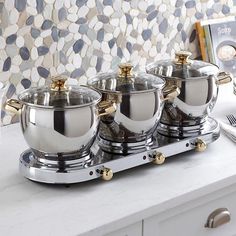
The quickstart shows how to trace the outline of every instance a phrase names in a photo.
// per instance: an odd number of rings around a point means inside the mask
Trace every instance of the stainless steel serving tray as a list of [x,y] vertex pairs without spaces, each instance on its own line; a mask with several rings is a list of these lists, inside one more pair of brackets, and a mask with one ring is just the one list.
[[59,160],[56,162],[43,162],[36,158],[30,149],[27,150],[21,154],[19,167],[20,169],[20,173],[27,178],[34,181],[53,184],[69,184],[83,182],[98,178],[102,178],[105,180],[110,180],[113,176],[113,174],[122,171],[138,166],[153,162],[156,164],[163,164],[166,158],[173,156],[177,154],[192,150],[202,151],[206,149],[207,144],[214,142],[220,135],[220,128],[218,122],[212,118],[208,118],[200,135],[188,137],[182,139],[176,138],[172,138],[162,135],[156,135],[151,146],[146,147],[146,150],[136,153],[127,155],[113,154],[105,152],[100,148],[97,140],[91,148],[91,158],[81,161],[78,159],[66,161]]

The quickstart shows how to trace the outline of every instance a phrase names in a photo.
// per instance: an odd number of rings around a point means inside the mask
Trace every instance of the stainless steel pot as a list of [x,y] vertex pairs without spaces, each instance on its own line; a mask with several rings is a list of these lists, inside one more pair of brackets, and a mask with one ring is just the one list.
[[101,99],[101,94],[93,89],[86,87],[73,86],[67,87],[65,85],[66,78],[54,78],[50,87],[31,88],[22,92],[19,96],[19,100],[12,99],[7,101],[6,109],[14,112],[20,114],[20,122],[25,140],[37,156],[71,156],[76,154],[79,157],[88,155],[91,146],[97,134],[99,120],[99,116],[107,114],[109,112],[113,112],[111,105],[99,103]]
[[[87,83],[91,86],[102,93],[102,100],[109,103],[115,103],[117,108],[115,112],[101,119],[99,133],[100,137],[106,140],[117,143],[134,143],[146,140],[151,137],[158,124],[162,111],[164,98],[163,96],[162,89],[165,83],[163,79],[144,73],[140,73],[132,74],[132,65],[127,63],[119,65],[119,72],[104,73],[90,79]],[[175,90],[170,92],[176,92]]]
[[170,126],[178,126],[178,127],[199,125],[205,122],[206,118],[211,112],[216,102],[218,94],[218,86],[229,82],[233,79],[230,74],[225,72],[219,72],[219,68],[213,64],[201,61],[189,59],[191,53],[183,51],[176,53],[176,59],[172,61],[170,60],[164,60],[149,64],[146,68],[147,73],[162,77],[166,80],[166,86],[175,85],[180,89],[180,94],[171,101],[166,101],[161,118],[161,123]]

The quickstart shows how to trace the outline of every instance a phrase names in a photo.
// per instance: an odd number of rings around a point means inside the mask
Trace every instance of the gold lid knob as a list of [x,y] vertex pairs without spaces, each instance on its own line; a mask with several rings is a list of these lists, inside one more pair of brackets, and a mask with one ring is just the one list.
[[119,77],[125,78],[129,78],[132,77],[132,71],[133,67],[132,64],[128,63],[123,63],[119,65],[120,73],[119,72]]
[[56,91],[62,91],[66,90],[65,81],[66,83],[67,78],[64,76],[59,76],[51,78],[52,81],[50,86],[51,90]]
[[163,164],[165,161],[165,157],[162,153],[156,152],[153,153],[153,159],[154,157],[153,163],[159,165]]
[[207,146],[207,145],[203,140],[199,139],[197,139],[195,144],[196,146],[195,150],[199,152],[202,152],[206,150]]
[[113,173],[111,169],[104,167],[105,168],[101,171],[102,177],[102,179],[108,181],[112,179],[113,175]]
[[191,64],[191,60],[189,58],[192,54],[191,52],[187,51],[178,51],[180,52],[176,52],[175,55],[175,64],[181,64],[179,65],[183,64],[181,65],[187,64]]

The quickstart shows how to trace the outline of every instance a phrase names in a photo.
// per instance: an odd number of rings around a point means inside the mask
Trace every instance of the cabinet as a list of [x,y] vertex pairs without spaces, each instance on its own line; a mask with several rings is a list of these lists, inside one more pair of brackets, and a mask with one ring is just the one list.
[[[187,203],[157,215],[151,217],[144,220],[143,229],[143,236],[210,236],[236,236],[236,185],[235,185],[207,195],[203,197]],[[219,226],[215,228],[206,228],[205,225],[207,221],[208,216],[214,211],[219,208],[227,208],[230,213],[230,221]],[[227,222],[229,219],[226,219]]]

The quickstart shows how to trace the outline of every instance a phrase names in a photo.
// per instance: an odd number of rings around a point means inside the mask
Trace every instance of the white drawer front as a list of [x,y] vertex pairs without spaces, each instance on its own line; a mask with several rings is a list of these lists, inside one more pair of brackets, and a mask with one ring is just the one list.
[[106,236],[142,236],[142,222],[137,222],[139,223],[136,223],[127,227],[121,229],[105,235]]
[[[231,236],[236,235],[236,192],[234,192],[218,199],[213,200],[203,204],[199,206],[195,200],[190,209],[185,210],[181,213],[181,208],[177,214],[173,215],[170,210],[162,215],[154,216],[144,220],[144,232],[143,236]],[[216,228],[206,228],[205,226],[208,217],[212,212],[219,208],[227,208],[231,214],[231,218],[230,222],[223,225],[221,225]],[[183,205],[183,209],[185,208]]]

